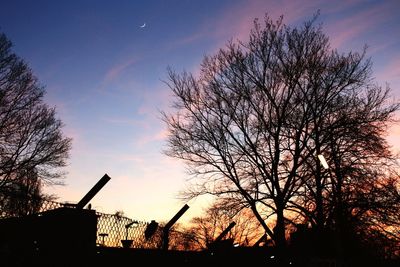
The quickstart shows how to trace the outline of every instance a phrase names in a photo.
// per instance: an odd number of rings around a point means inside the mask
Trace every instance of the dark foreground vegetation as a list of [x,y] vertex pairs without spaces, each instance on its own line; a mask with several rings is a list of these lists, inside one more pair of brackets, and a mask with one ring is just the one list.
[[216,252],[206,251],[167,251],[152,249],[136,249],[114,248],[97,248],[91,253],[70,249],[62,251],[56,251],[51,254],[37,252],[31,255],[16,254],[9,258],[2,257],[2,266],[18,267],[23,266],[58,266],[62,267],[73,266],[102,266],[106,267],[113,266],[178,266],[264,266],[268,267],[299,266],[306,267],[345,266],[376,267],[374,266],[389,267],[394,267],[399,266],[400,262],[397,260],[380,260],[368,258],[348,260],[340,265],[336,259],[330,259],[314,258],[310,259],[298,258],[290,258],[283,260],[274,257],[273,253],[269,252],[262,248],[233,248],[228,250]]

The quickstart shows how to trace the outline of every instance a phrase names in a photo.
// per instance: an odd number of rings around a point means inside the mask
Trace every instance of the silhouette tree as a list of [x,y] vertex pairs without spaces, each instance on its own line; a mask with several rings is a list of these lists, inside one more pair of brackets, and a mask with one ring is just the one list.
[[251,246],[263,235],[262,229],[252,213],[247,209],[238,210],[226,205],[223,202],[219,201],[214,203],[209,207],[205,209],[202,216],[192,218],[189,224],[183,225],[177,224],[171,232],[170,245],[171,249],[186,250],[202,250],[207,249],[228,226],[231,222],[235,222],[235,225],[223,239],[230,239],[236,244],[243,246]]
[[243,209],[238,211],[226,205],[222,202],[216,202],[206,209],[203,216],[193,218],[191,221],[191,232],[195,233],[197,239],[202,248],[206,248],[215,241],[215,240],[228,226],[231,222],[235,222],[235,226],[230,230],[226,237],[233,240],[234,243],[243,246],[250,246],[254,244],[264,232],[252,213],[247,209]]
[[199,246],[197,238],[196,233],[193,232],[192,229],[186,227],[186,226],[179,223],[175,223],[170,230],[169,235],[169,246],[168,246],[170,250],[193,251],[202,249],[203,248]]
[[[282,17],[275,23],[266,15],[264,28],[256,19],[248,42],[230,42],[214,56],[205,56],[198,77],[186,72],[180,74],[168,69],[169,79],[167,83],[175,97],[174,103],[175,112],[171,114],[164,113],[164,118],[169,130],[167,155],[184,160],[188,166],[189,173],[196,178],[185,194],[188,199],[205,193],[228,199],[233,205],[249,208],[282,253],[286,246],[286,229],[288,223],[311,219],[316,227],[325,227],[330,219],[338,226],[340,219],[353,213],[343,214],[345,199],[344,182],[345,174],[354,175],[355,179],[381,179],[377,176],[362,177],[366,166],[376,173],[378,164],[392,158],[383,135],[394,114],[399,108],[398,103],[388,103],[390,89],[378,86],[372,79],[371,62],[365,58],[365,52],[342,54],[330,48],[328,37],[322,32],[321,27],[314,26],[317,16],[298,27],[292,28],[283,24]],[[320,154],[328,155],[335,168],[324,172],[317,158]],[[344,173],[357,165],[357,172]],[[271,219],[276,223],[271,227],[266,222]],[[332,207],[334,212],[328,215]]]
[[[24,193],[23,187],[29,188],[31,194],[33,189],[35,196],[40,196],[39,191],[42,183],[60,183],[63,173],[59,169],[65,165],[71,145],[71,139],[64,137],[61,130],[62,122],[56,118],[55,109],[50,107],[43,102],[44,88],[40,86],[26,63],[11,51],[12,44],[4,34],[0,34],[0,195],[2,200]],[[3,210],[8,206],[2,206]]]
[[35,171],[26,172],[22,171],[18,171],[19,178],[13,182],[14,183],[7,188],[8,191],[3,192],[3,194],[0,194],[0,204],[2,208],[1,211],[4,215],[17,217],[32,214],[39,212],[42,205],[43,201],[51,201],[57,198],[53,195],[49,195],[42,193],[42,184],[37,175]]

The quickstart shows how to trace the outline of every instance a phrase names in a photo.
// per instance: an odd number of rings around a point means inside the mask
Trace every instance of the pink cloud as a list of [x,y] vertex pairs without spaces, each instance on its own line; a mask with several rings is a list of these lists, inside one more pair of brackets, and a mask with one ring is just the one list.
[[277,20],[282,14],[284,17],[283,22],[289,25],[295,22],[310,19],[319,9],[322,15],[339,15],[351,9],[362,10],[357,13],[341,20],[335,21],[332,25],[328,27],[328,32],[332,38],[332,43],[333,47],[339,47],[345,43],[368,31],[379,23],[386,19],[387,13],[395,7],[390,3],[386,5],[375,5],[368,9],[363,9],[364,1],[360,0],[336,1],[313,0],[299,1],[286,0],[278,1],[253,0],[247,1],[245,5],[241,2],[225,10],[219,15],[217,19],[211,20],[204,24],[200,32],[195,34],[193,37],[188,37],[188,41],[195,37],[206,36],[216,38],[215,46],[214,50],[209,52],[214,53],[220,48],[224,47],[229,39],[246,41],[253,26],[253,20],[257,17],[262,24],[266,13],[273,20]]
[[104,83],[108,83],[114,80],[125,70],[137,62],[137,60],[136,58],[132,58],[113,66],[111,69],[109,69],[105,75],[103,84]]
[[[379,72],[378,75],[380,79],[387,81],[390,83],[391,87],[396,86],[398,90],[399,89],[400,83],[400,56],[396,56],[398,57],[391,58],[390,60],[385,66],[382,71]],[[392,84],[392,81],[396,83],[397,84]]]
[[[284,24],[289,24],[303,17],[311,18],[314,13],[318,10],[318,6],[323,4],[319,1],[290,1],[292,0],[276,1],[254,0],[252,1],[246,1],[246,5],[240,4],[233,5],[222,13],[214,20],[210,20],[203,24],[199,32],[180,41],[182,43],[189,41],[196,40],[201,37],[215,38],[213,48],[206,53],[210,55],[214,54],[221,48],[225,47],[229,40],[238,41],[247,41],[251,30],[254,24],[254,19],[258,19],[262,25],[266,12],[272,20],[278,20],[281,15],[284,15]],[[200,73],[200,64],[197,64],[189,70],[196,76]]]
[[144,146],[148,144],[153,142],[165,140],[168,135],[168,133],[167,129],[161,129],[161,130],[144,135],[139,138],[140,139],[135,140],[135,145],[140,146]]
[[160,82],[156,87],[151,89],[144,92],[142,105],[139,107],[138,112],[140,115],[155,116],[159,116],[159,111],[167,109],[171,102],[172,93],[166,84]]
[[146,163],[145,162],[142,156],[138,157],[140,156],[128,155],[121,155],[123,156],[119,156],[118,160],[120,161],[124,161],[124,162],[126,161],[135,163],[140,164]]
[[[197,31],[190,35],[177,40],[171,44],[172,47],[184,45],[192,43],[204,38],[213,39],[213,48],[206,52],[209,55],[216,53],[219,49],[224,47],[231,38],[234,41],[240,40],[244,41],[248,40],[250,31],[253,27],[254,18],[258,18],[261,24],[263,22],[266,12],[273,20],[277,20],[283,14],[285,23],[289,23],[306,15],[310,16],[317,11],[317,7],[318,1],[292,1],[288,0],[282,1],[277,1],[253,0],[247,1],[245,5],[241,2],[226,9],[220,14],[213,19],[209,19],[202,24]],[[200,71],[199,63],[188,70],[196,76]],[[312,10],[310,14],[308,10]]]
[[397,153],[400,153],[399,149],[400,145],[400,125],[396,124],[391,127],[390,127],[387,138],[388,143],[392,146],[392,150]]
[[169,133],[170,132],[166,129],[164,129],[160,131],[154,136],[155,138],[155,140],[164,140],[168,137]]
[[138,127],[142,129],[150,129],[150,126],[148,122],[142,120],[125,118],[123,117],[118,118],[114,117],[107,117],[102,119],[104,122],[112,124],[124,125],[128,125]]
[[366,33],[370,31],[380,23],[384,21],[388,12],[389,6],[383,5],[377,5],[377,6],[361,11],[346,18],[341,20],[339,20],[327,27],[327,30],[331,39],[331,44],[333,48],[338,48],[343,46],[353,40],[357,39],[361,35]]
[[243,41],[247,40],[255,18],[258,18],[259,22],[262,24],[266,14],[273,20],[277,20],[282,14],[284,17],[284,23],[289,24],[298,19],[306,16],[311,18],[311,17],[318,9],[319,1],[292,1],[288,0],[280,1],[271,1],[256,0],[252,1],[247,1],[245,6],[242,4],[233,6],[231,9],[227,9],[224,14],[221,14],[220,18],[215,27],[214,35],[223,37],[218,45],[220,48],[222,42],[225,44],[231,36],[234,40],[238,39]]
[[172,47],[184,45],[192,43],[199,40],[200,39],[206,35],[206,33],[204,27],[202,27],[199,31],[192,34],[188,36],[185,36],[179,39],[178,39],[171,44],[170,44]]

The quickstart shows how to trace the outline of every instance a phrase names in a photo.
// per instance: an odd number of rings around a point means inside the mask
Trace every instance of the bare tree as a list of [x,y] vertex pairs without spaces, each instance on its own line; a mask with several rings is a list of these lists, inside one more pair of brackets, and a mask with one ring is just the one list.
[[44,194],[42,191],[42,183],[38,178],[37,173],[33,171],[27,172],[22,171],[18,171],[19,178],[14,181],[13,184],[8,187],[6,191],[0,194],[0,203],[2,216],[10,216],[17,217],[35,213],[39,212],[42,205],[43,201],[51,201],[55,199],[55,196],[51,195]]
[[178,225],[174,228],[171,240],[172,247],[176,249],[191,250],[203,250],[208,248],[224,230],[228,227],[230,223],[235,222],[234,226],[223,239],[229,239],[241,246],[251,246],[261,237],[264,232],[250,210],[244,209],[238,211],[226,205],[222,202],[216,202],[204,210],[204,215],[202,216],[192,218],[191,222],[185,226]]
[[[365,50],[361,54],[351,53],[345,56],[336,56],[336,68],[328,69],[322,66],[316,69],[309,75],[320,79],[314,78],[314,87],[306,88],[307,104],[312,115],[307,126],[312,132],[308,144],[309,150],[315,150],[317,156],[324,155],[328,165],[323,168],[316,157],[311,157],[305,162],[302,174],[303,188],[298,189],[295,197],[291,199],[288,208],[293,211],[302,213],[305,219],[318,229],[330,229],[336,232],[336,236],[339,240],[338,250],[346,251],[344,243],[350,244],[349,238],[367,241],[372,237],[367,234],[377,227],[392,229],[399,227],[399,216],[394,216],[400,210],[398,189],[395,184],[399,183],[397,157],[393,155],[385,138],[385,133],[388,125],[394,122],[394,114],[399,108],[399,104],[390,100],[390,89],[378,87],[371,79],[371,64],[370,60],[364,60]],[[388,231],[380,231],[387,239],[388,243],[392,243],[395,234]],[[296,208],[291,208],[292,203]],[[363,237],[359,234],[364,232]]]
[[44,88],[40,86],[28,66],[18,56],[11,52],[11,43],[4,34],[0,34],[0,193],[4,199],[6,194],[10,193],[21,184],[30,184],[29,180],[36,181],[37,185],[44,183],[60,183],[63,175],[59,168],[65,167],[71,145],[71,139],[64,137],[62,133],[62,122],[56,118],[55,109],[50,107],[43,102]]
[[[292,28],[282,23],[282,18],[274,22],[266,16],[264,28],[256,19],[248,42],[230,43],[215,55],[204,58],[198,78],[187,72],[180,74],[170,70],[168,84],[175,96],[174,106],[176,113],[163,115],[169,130],[169,144],[166,154],[183,160],[187,163],[189,172],[195,178],[185,195],[188,199],[205,193],[228,199],[239,208],[249,207],[266,232],[279,248],[286,248],[286,224],[312,219],[314,225],[324,227],[330,219],[329,210],[334,206],[336,223],[343,210],[341,206],[344,202],[344,168],[355,162],[359,164],[358,172],[370,162],[381,158],[390,159],[385,141],[382,135],[399,107],[397,103],[388,103],[390,88],[383,89],[374,82],[371,76],[371,62],[365,58],[365,52],[341,54],[330,48],[328,38],[319,27],[314,26],[315,18],[304,23],[302,27]],[[330,173],[323,170],[317,156],[322,154],[329,154],[336,167]],[[272,218],[276,226],[270,227],[266,222]],[[376,146],[368,153],[372,146]]]
[[199,241],[196,234],[193,230],[194,229],[189,228],[185,225],[179,224],[181,223],[175,223],[170,230],[169,237],[169,249],[171,250],[175,250],[192,251],[201,250],[203,247],[200,246]]

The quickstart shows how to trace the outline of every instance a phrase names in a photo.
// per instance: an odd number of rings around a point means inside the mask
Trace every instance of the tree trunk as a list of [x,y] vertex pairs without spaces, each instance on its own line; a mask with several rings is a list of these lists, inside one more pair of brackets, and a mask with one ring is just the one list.
[[276,247],[277,254],[277,258],[282,261],[282,263],[286,262],[287,256],[286,244],[285,229],[285,223],[283,211],[283,206],[285,206],[281,203],[277,205],[277,209],[276,214],[277,212],[277,218],[276,225],[274,229],[274,239]]

